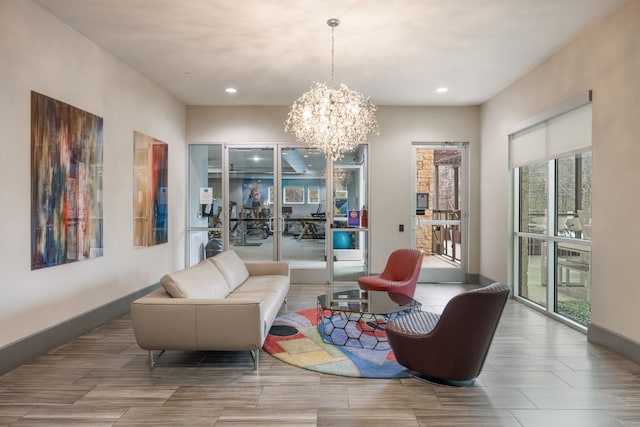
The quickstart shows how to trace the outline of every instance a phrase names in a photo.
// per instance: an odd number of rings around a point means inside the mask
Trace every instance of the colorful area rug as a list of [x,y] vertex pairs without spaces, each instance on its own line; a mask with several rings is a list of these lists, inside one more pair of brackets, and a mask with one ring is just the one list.
[[[276,358],[289,364],[309,370],[329,374],[352,377],[371,378],[404,378],[409,377],[404,368],[396,362],[395,356],[386,344],[374,350],[351,346],[341,346],[324,343],[317,329],[317,310],[313,308],[281,316],[276,319],[263,346],[264,350]],[[375,332],[369,332],[364,325],[364,335],[361,339],[375,339],[374,334],[380,335],[379,330]]]

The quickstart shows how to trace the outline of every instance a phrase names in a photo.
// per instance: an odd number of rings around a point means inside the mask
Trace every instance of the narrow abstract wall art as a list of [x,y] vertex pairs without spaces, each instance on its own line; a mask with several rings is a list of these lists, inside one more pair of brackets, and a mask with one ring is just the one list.
[[168,144],[150,136],[134,131],[134,201],[133,205],[134,229],[134,247],[144,247],[156,245],[168,242]]
[[103,256],[102,180],[103,170],[103,118],[39,93],[31,91],[31,270],[39,269]]

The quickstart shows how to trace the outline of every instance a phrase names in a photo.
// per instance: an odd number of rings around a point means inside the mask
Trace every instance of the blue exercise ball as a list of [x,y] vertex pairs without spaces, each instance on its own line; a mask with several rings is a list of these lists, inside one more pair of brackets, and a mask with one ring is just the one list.
[[351,237],[349,232],[343,231],[338,232],[334,232],[333,236],[334,240],[333,245],[334,249],[349,249],[351,246]]

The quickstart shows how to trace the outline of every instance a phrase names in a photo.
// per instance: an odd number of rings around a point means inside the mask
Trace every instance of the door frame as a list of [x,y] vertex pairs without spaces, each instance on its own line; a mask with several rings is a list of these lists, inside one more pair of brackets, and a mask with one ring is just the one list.
[[[417,149],[449,149],[456,148],[461,150],[460,179],[460,223],[460,262],[458,268],[442,268],[434,267],[422,268],[419,278],[419,282],[437,283],[452,282],[464,283],[467,279],[468,253],[468,222],[469,191],[468,170],[468,142],[458,141],[434,142],[426,142],[416,141],[411,143],[411,184],[412,194],[417,194],[416,182],[417,172]],[[411,197],[410,215],[412,219],[411,224],[411,247],[416,248],[417,226],[420,221],[416,213],[417,205],[417,197]],[[458,222],[447,220],[433,220],[429,221],[421,221],[422,225],[426,222],[430,225],[450,225]]]
[[[229,200],[230,186],[230,160],[229,151],[235,149],[244,149],[267,148],[273,150],[273,180],[272,221],[270,221],[272,231],[273,243],[272,260],[277,261],[284,259],[283,250],[283,235],[285,218],[282,212],[283,200],[283,190],[282,154],[284,150],[300,148],[309,149],[305,145],[286,143],[223,143],[223,150],[223,188],[226,199]],[[328,283],[330,275],[332,261],[328,256],[324,268],[294,268],[290,267],[291,282],[296,283]],[[330,241],[329,233],[330,215],[325,220],[326,240]],[[231,248],[228,232],[224,242],[225,248]],[[229,229],[230,218],[226,217],[223,226],[225,230]],[[326,185],[324,198],[328,201],[328,187]],[[325,241],[325,253],[328,253],[328,245]]]

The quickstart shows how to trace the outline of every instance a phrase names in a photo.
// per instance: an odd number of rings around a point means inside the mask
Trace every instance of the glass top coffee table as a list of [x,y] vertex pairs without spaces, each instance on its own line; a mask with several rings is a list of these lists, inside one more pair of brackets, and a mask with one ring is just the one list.
[[419,311],[422,306],[419,302],[403,294],[355,289],[317,296],[318,331],[324,342],[336,345],[385,350],[389,348],[385,329],[387,322],[398,316],[415,311]]

